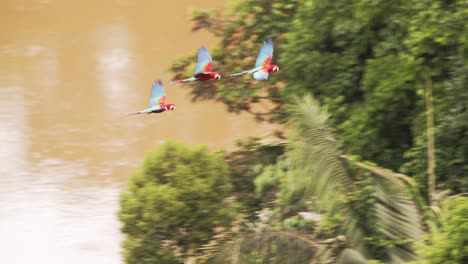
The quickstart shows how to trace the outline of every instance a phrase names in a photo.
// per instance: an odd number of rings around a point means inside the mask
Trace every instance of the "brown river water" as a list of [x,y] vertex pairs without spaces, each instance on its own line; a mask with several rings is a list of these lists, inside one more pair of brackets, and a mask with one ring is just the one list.
[[[210,102],[191,103],[185,86],[167,84],[171,76],[168,69],[174,57],[192,54],[201,44],[212,48],[217,42],[208,32],[192,33],[188,16],[190,8],[226,8],[229,0],[141,0],[137,1],[129,0],[2,0],[0,9],[0,263],[77,263],[122,263],[120,244],[123,239],[117,215],[119,194],[124,188],[129,175],[141,164],[144,154],[170,137],[192,145],[205,144],[214,149],[223,148],[232,149],[236,138],[267,134],[271,128],[254,122],[250,116],[227,114],[223,105]],[[151,84],[154,78],[162,78],[168,94],[167,102],[177,104],[177,110],[157,115],[127,116],[125,112],[147,108]]]

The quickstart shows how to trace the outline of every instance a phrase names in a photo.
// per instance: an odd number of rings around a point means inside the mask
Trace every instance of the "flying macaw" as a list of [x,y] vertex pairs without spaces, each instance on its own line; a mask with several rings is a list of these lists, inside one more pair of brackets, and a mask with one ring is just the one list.
[[250,70],[245,71],[238,73],[232,74],[229,76],[237,76],[245,74],[252,74],[253,72],[253,77],[257,80],[267,80],[270,72],[279,71],[279,66],[275,64],[270,64],[273,56],[273,43],[271,39],[268,39],[266,42],[264,41],[257,58],[255,68]]
[[163,112],[167,110],[175,110],[176,107],[175,104],[166,104],[165,101],[166,97],[166,93],[162,84],[162,81],[158,79],[154,81],[152,86],[150,100],[149,105],[150,103],[150,108],[144,110],[133,112],[128,113],[128,115],[147,114],[155,113],[159,113]]
[[182,80],[176,80],[169,83],[173,84],[178,83],[182,83],[196,81],[205,81],[213,79],[219,80],[221,79],[221,75],[217,72],[212,72],[212,64],[213,62],[210,54],[206,48],[202,46],[198,50],[198,56],[196,68],[194,75],[194,77]]

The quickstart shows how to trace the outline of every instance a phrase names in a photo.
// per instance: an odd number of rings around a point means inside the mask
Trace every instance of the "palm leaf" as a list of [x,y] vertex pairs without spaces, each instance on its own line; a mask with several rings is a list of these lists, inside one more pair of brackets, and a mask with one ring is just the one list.
[[[288,123],[290,129],[289,133],[290,150],[288,154],[291,166],[290,171],[291,184],[293,188],[305,188],[306,199],[314,197],[320,201],[321,206],[315,209],[319,211],[324,210],[330,212],[335,211],[338,207],[343,205],[347,195],[355,191],[355,187],[342,162],[341,158],[342,152],[340,143],[332,137],[332,133],[327,125],[328,114],[321,110],[318,104],[311,96],[307,96],[301,101],[297,101],[297,103],[289,108],[290,119]],[[346,234],[352,245],[362,252],[365,252],[363,233],[357,221],[353,218],[348,216],[353,213],[349,211],[345,220],[346,230]]]
[[360,223],[360,219],[353,209],[345,206],[344,201],[356,191],[357,187],[352,176],[348,174],[347,167],[351,164],[366,170],[372,174],[376,199],[375,208],[368,208],[376,210],[378,231],[386,240],[394,242],[386,247],[387,260],[391,263],[401,263],[415,258],[412,242],[420,239],[422,231],[420,216],[416,202],[405,192],[405,185],[412,182],[408,176],[394,173],[388,170],[345,159],[339,142],[335,140],[327,124],[328,115],[320,109],[317,102],[311,96],[307,96],[290,107],[289,134],[289,155],[291,167],[290,174],[293,188],[305,188],[306,199],[317,198],[323,206],[319,210],[333,211],[338,207],[344,207],[346,218],[343,225],[343,231],[347,236],[351,245],[362,253],[368,256],[365,240],[366,235],[362,228],[365,223]]
[[[222,249],[216,254],[212,256],[208,263],[229,263],[233,264],[244,263],[258,263],[285,264],[289,263],[294,264],[298,263],[323,264],[337,263],[337,256],[339,256],[345,245],[344,239],[340,237],[324,240],[316,240],[313,236],[301,233],[281,231],[262,231],[243,235],[237,237],[231,241],[223,245]],[[364,259],[357,251],[355,257]]]
[[423,232],[422,227],[423,221],[418,203],[408,195],[405,190],[405,186],[416,189],[414,180],[408,176],[403,174],[395,173],[390,170],[367,164],[353,160],[346,156],[341,157],[350,164],[366,170],[372,174],[377,198],[376,208],[379,225],[379,231],[385,235],[388,239],[395,240],[405,240],[409,243],[401,243],[395,246],[386,248],[388,258],[391,263],[401,263],[413,260],[416,256],[414,252],[415,250],[411,242],[420,240]]

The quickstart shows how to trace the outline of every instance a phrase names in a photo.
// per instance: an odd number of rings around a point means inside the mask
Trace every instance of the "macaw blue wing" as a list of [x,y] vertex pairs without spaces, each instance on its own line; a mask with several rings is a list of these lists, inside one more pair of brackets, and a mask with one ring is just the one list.
[[206,72],[211,72],[212,68],[212,58],[210,54],[206,48],[202,46],[202,47],[199,48],[198,53],[197,65],[196,66],[195,74]]
[[259,80],[267,80],[269,76],[269,74],[267,70],[263,69],[262,70],[256,71],[253,75],[254,79]]
[[269,65],[271,60],[272,60],[273,54],[273,43],[271,39],[269,39],[265,42],[264,42],[261,48],[257,58],[255,68],[266,65]]
[[166,95],[166,93],[162,84],[162,81],[160,80],[155,80],[153,83],[151,91],[150,103],[150,107],[155,107],[153,106],[161,105],[165,103]]

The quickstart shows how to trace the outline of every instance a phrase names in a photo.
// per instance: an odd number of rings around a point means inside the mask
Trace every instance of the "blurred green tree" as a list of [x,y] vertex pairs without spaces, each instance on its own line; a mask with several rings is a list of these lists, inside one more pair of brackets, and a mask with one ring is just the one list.
[[468,197],[459,197],[455,198],[452,198],[446,201],[445,204],[442,217],[442,227],[440,233],[429,234],[427,244],[422,246],[420,253],[422,257],[421,261],[417,263],[434,264],[444,263],[451,264],[460,264],[468,262],[468,234]]
[[[425,79],[424,92],[418,91],[420,95],[429,94],[432,89],[434,129],[432,129],[430,124],[425,124],[426,113],[420,111],[413,122],[415,131],[412,148],[404,154],[408,162],[402,166],[402,170],[415,176],[423,190],[427,189],[435,193],[433,186],[426,188],[428,176],[430,182],[436,182],[439,188],[449,188],[458,192],[465,192],[468,187],[468,168],[465,164],[468,159],[468,142],[463,134],[468,133],[466,119],[468,103],[466,75],[468,52],[468,28],[465,22],[468,18],[468,2],[459,0],[449,1],[440,0],[436,1],[415,1],[413,7],[413,15],[408,25],[408,36],[404,41],[410,55],[416,58],[421,62],[420,69],[423,75],[420,79]],[[433,144],[429,139],[434,134],[435,150],[431,149]],[[433,150],[436,158],[430,155]],[[427,115],[431,115],[428,107]],[[428,169],[421,166],[427,164]],[[427,131],[422,127],[427,126]],[[431,169],[435,166],[435,170]]]
[[386,167],[416,176],[422,191],[427,192],[427,171],[426,99],[427,83],[431,83],[433,94],[435,129],[436,173],[440,187],[447,187],[461,191],[466,190],[468,184],[466,180],[468,156],[465,123],[460,118],[466,115],[468,101],[466,97],[466,61],[468,53],[468,28],[465,23],[468,19],[468,4],[464,0],[382,1],[361,0],[357,1],[318,1],[311,0],[301,2],[297,9],[293,27],[284,47],[280,62],[288,80],[286,87],[290,94],[302,94],[307,91],[311,93],[329,108],[331,124],[343,140],[348,151]]
[[[288,140],[285,154],[278,156],[276,164],[265,166],[255,180],[256,193],[262,194],[266,201],[276,200],[272,219],[244,231],[230,243],[226,243],[217,250],[212,259],[214,263],[224,263],[230,258],[235,263],[266,263],[297,263],[297,257],[301,256],[301,262],[316,263],[366,263],[365,258],[382,260],[391,263],[401,263],[416,259],[414,242],[420,240],[423,231],[422,216],[418,203],[408,191],[415,185],[411,178],[368,163],[361,162],[344,155],[340,142],[334,138],[333,133],[328,124],[328,115],[309,95],[289,107]],[[308,214],[314,218],[307,221],[300,220],[299,212]]]
[[[324,211],[327,215],[326,221],[321,223],[323,228],[331,220],[336,222],[332,228],[327,227],[326,234],[330,236],[346,235],[350,247],[354,248],[368,258],[397,263],[414,260],[416,256],[413,242],[420,240],[423,230],[421,222],[422,214],[418,207],[418,204],[406,188],[413,184],[411,178],[371,164],[357,161],[345,155],[340,141],[335,139],[333,131],[329,126],[329,115],[309,95],[290,107],[290,114],[288,139],[290,143],[290,151],[286,154],[290,160],[289,175],[291,185],[293,189],[304,190],[303,200],[316,200],[314,211],[319,212]],[[338,216],[338,221],[333,220]]]
[[268,201],[271,197],[263,191],[256,193],[258,178],[272,167],[276,162],[279,156],[283,155],[285,146],[283,140],[279,138],[273,139],[250,138],[244,141],[238,141],[237,144],[238,149],[227,154],[226,159],[230,169],[230,180],[232,187],[233,194],[236,198],[236,201],[240,203],[240,208],[249,220],[254,221],[257,217],[257,211],[261,210],[262,204]]
[[[233,73],[252,68],[255,64],[255,61],[263,41],[269,38],[273,38],[275,50],[272,63],[277,62],[281,56],[281,45],[283,34],[291,30],[291,20],[300,1],[292,0],[273,1],[269,0],[245,0],[233,2],[232,10],[227,14],[218,10],[194,10],[191,17],[194,22],[193,30],[207,30],[219,38],[221,43],[216,48],[210,49],[214,61],[213,68],[224,76],[221,82],[194,82],[185,84],[190,87],[193,100],[207,99],[225,103],[228,111],[236,113],[243,112],[251,113],[259,120],[277,121],[284,117],[284,113],[281,109],[284,103],[282,92],[281,72],[272,74],[267,82],[255,81],[252,76],[234,77],[226,77],[227,74]],[[196,54],[191,56],[180,58],[174,62],[171,68],[175,79],[192,74],[195,68]]]
[[[189,84],[194,100],[211,99],[225,103],[230,112],[251,112],[257,119],[284,123],[288,119],[284,106],[294,96],[310,92],[323,104],[327,106],[331,115],[330,120],[349,152],[388,168],[416,176],[423,192],[427,191],[427,149],[425,92],[428,79],[432,83],[434,109],[436,182],[440,188],[448,187],[460,192],[467,190],[468,160],[468,142],[466,138],[466,114],[468,109],[466,75],[468,52],[468,4],[463,0],[412,0],[408,1],[360,0],[353,1],[335,0],[289,0],[285,1],[255,0],[245,0],[235,2],[232,12],[228,14],[215,10],[193,11],[194,30],[206,29],[221,39],[220,44],[212,50],[216,69],[226,74],[251,67],[254,63],[261,41],[273,36],[275,47],[274,62],[279,62],[281,71],[272,75],[267,82],[254,81],[249,75],[240,78],[224,78],[222,82],[198,83]],[[195,55],[175,61],[172,69],[177,78],[193,72],[195,61]]]
[[197,249],[210,240],[221,230],[229,227],[233,216],[232,205],[226,199],[230,194],[230,186],[228,180],[228,168],[225,162],[223,153],[209,154],[207,147],[199,146],[191,148],[180,143],[169,140],[157,149],[147,155],[141,169],[134,173],[129,180],[128,190],[121,195],[119,218],[123,224],[122,231],[126,236],[123,246],[126,263],[180,263],[183,259],[197,254]]

